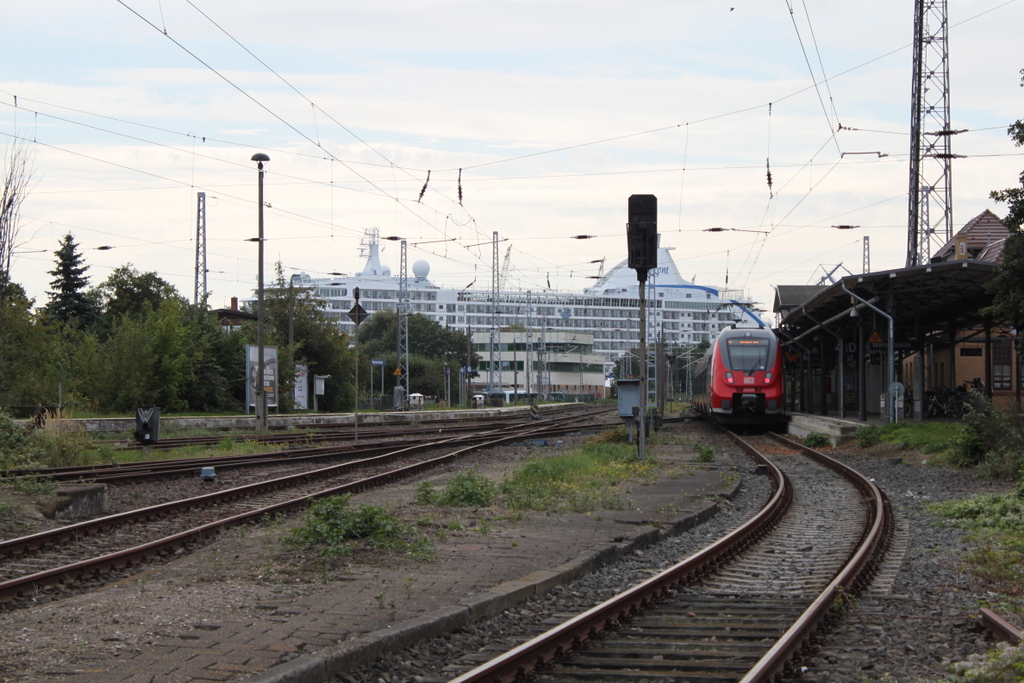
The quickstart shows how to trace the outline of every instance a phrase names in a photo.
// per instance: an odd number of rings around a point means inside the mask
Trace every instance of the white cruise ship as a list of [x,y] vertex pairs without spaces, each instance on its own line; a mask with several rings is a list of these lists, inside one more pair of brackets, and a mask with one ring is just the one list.
[[[583,333],[593,340],[588,352],[602,357],[607,367],[639,344],[639,295],[636,274],[624,260],[598,279],[595,285],[578,293],[500,291],[500,329],[519,326],[534,332],[538,341],[545,331]],[[680,274],[668,248],[658,248],[658,268],[648,273],[649,340],[662,339],[667,347],[680,347],[713,340],[721,330],[739,322],[760,324],[760,320],[738,294],[687,282]],[[349,334],[356,331],[347,314],[354,304],[352,289],[360,287],[360,303],[369,313],[396,308],[401,278],[380,263],[378,231],[370,230],[362,244],[366,261],[361,272],[329,278],[312,278],[303,273],[290,276],[293,286],[308,288],[327,302],[326,312]],[[407,278],[410,312],[422,314],[442,325],[472,332],[476,341],[492,329],[490,290],[458,290],[439,287],[428,279],[430,267],[426,260],[415,261]]]

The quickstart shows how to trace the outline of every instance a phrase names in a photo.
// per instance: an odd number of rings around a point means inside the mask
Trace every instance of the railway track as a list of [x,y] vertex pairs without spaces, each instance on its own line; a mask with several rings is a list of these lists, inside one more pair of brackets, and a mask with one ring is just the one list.
[[[163,437],[157,442],[144,446],[133,439],[97,441],[93,444],[113,444],[118,450],[139,450],[146,448],[153,450],[166,450],[194,446],[215,446],[226,440],[241,442],[248,441],[269,444],[289,444],[347,440],[355,438],[355,427],[340,427],[336,425],[311,425],[298,429],[286,431],[279,427],[268,433],[259,434],[250,432],[216,435],[173,437]],[[406,425],[378,426],[361,422],[359,436],[366,439],[383,438],[415,434],[459,433],[477,430],[483,427],[507,425],[511,421],[525,421],[530,418],[524,413],[519,415],[473,419],[446,419],[430,420],[429,424],[417,426]]]
[[842,611],[861,586],[868,581],[892,531],[892,516],[884,497],[874,484],[836,461],[787,440],[759,437],[751,444],[733,436],[737,444],[768,469],[775,491],[759,514],[729,534],[662,573],[581,614],[570,617],[551,630],[455,678],[453,683],[512,681],[528,675],[537,681],[742,681],[746,683],[770,680],[795,661],[823,622]]
[[[478,435],[449,437],[437,443],[400,447],[374,457],[353,461],[119,514],[0,542],[0,602],[8,606],[56,584],[70,584],[90,580],[104,573],[137,565],[210,537],[227,527],[254,522],[265,515],[285,513],[300,509],[317,497],[352,493],[391,483],[451,462],[462,455],[483,448],[576,429],[594,416],[590,413],[533,422],[528,430],[517,424]],[[448,452],[437,456],[436,451],[442,448]]]
[[[341,440],[351,438],[352,432],[329,432],[315,435],[315,441],[328,441],[336,439],[342,442],[329,445],[241,455],[134,461],[136,462],[9,471],[2,473],[6,477],[25,477],[66,482],[75,481],[105,483],[120,483],[134,480],[186,475],[193,476],[203,467],[213,467],[219,470],[255,466],[299,465],[303,463],[343,458],[352,459],[371,457],[395,450],[400,442],[404,445],[419,446],[436,443],[460,434],[473,435],[497,428],[526,429],[539,424],[535,421],[518,417],[512,419],[488,420],[476,425],[456,425],[447,427],[415,428],[407,431],[379,430],[389,437],[376,441],[362,441],[358,444]],[[601,417],[611,408],[588,411],[592,417]],[[299,441],[308,442],[311,437],[303,436]]]

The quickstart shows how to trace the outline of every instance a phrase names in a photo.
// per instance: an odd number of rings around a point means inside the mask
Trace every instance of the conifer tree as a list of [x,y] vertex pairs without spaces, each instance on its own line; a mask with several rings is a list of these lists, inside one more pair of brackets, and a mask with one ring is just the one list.
[[61,239],[60,247],[55,253],[57,258],[55,269],[48,273],[55,277],[51,282],[52,291],[48,291],[49,301],[42,311],[49,317],[78,328],[87,328],[96,324],[99,320],[97,303],[85,292],[90,279],[84,275],[88,269],[71,232]]

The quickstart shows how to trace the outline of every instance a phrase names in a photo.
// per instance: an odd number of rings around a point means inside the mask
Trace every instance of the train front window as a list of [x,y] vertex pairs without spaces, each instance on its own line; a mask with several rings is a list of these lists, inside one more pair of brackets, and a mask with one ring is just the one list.
[[770,345],[767,339],[739,338],[726,340],[728,369],[750,373],[757,371],[766,371],[768,367]]

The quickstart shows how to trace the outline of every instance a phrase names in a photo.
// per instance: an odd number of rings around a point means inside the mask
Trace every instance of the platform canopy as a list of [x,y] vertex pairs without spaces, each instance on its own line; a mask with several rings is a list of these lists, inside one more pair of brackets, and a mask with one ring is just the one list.
[[846,277],[812,295],[801,304],[792,306],[779,324],[784,336],[797,339],[813,333],[824,326],[837,333],[853,333],[861,315],[868,319],[876,315],[880,326],[888,325],[885,319],[849,293],[854,294],[894,318],[896,339],[922,341],[934,335],[948,336],[950,329],[963,329],[981,326],[985,321],[983,310],[992,304],[992,296],[985,291],[985,285],[995,277],[997,263],[969,260],[958,260]]

